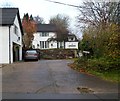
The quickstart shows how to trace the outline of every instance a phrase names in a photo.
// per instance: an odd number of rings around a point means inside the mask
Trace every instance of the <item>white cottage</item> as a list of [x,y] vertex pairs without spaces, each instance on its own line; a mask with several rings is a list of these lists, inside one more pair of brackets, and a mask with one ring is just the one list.
[[35,48],[40,49],[48,49],[57,48],[57,42],[53,41],[49,42],[51,41],[48,41],[48,39],[53,37],[54,39],[56,36],[56,29],[55,25],[47,24],[37,24],[37,31],[34,35],[34,39],[32,43],[33,44],[33,48],[37,49]]
[[49,39],[53,38],[53,39],[57,37],[56,34],[56,26],[52,24],[37,24],[37,31],[34,35],[34,38],[32,43],[33,47],[33,48],[38,49],[52,49],[61,48],[65,47],[65,49],[78,49],[78,41],[75,35],[71,34],[69,34],[68,39],[65,43],[64,45],[64,42],[58,42],[58,47],[57,45],[57,41],[49,41]]
[[0,8],[0,64],[4,64],[13,63],[15,61],[23,60],[22,59],[22,37],[23,33],[22,26],[19,13],[19,9],[17,8]]

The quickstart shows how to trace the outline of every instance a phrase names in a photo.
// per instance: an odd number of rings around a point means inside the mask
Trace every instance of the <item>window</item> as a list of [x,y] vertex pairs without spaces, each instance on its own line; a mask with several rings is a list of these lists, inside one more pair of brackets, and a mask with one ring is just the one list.
[[74,44],[70,45],[68,46],[70,47],[76,47],[76,45],[72,45]]
[[70,37],[69,36],[68,41],[75,41],[75,37]]
[[45,48],[47,48],[47,42],[45,40]]
[[44,41],[40,41],[40,48],[44,48]]
[[18,29],[16,25],[14,25],[14,32],[17,36],[18,34]]
[[42,41],[40,41],[40,48],[42,48]]
[[45,41],[40,41],[40,48],[44,49],[45,48],[49,48],[49,42]]
[[44,48],[44,41],[42,41],[42,48]]
[[43,33],[40,33],[40,36],[44,37],[49,36],[49,33],[45,32],[41,32]]
[[60,42],[60,48],[63,48],[62,42]]
[[44,36],[44,33],[42,33],[42,36]]
[[49,42],[47,42],[47,48],[49,48]]

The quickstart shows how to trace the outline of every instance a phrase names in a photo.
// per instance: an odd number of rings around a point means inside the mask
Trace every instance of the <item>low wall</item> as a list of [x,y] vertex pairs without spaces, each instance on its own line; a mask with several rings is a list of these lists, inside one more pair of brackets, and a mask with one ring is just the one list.
[[48,50],[39,50],[40,52],[40,57],[44,59],[62,59],[71,58],[75,58],[76,56],[77,50],[65,49],[48,49],[50,50],[46,49]]

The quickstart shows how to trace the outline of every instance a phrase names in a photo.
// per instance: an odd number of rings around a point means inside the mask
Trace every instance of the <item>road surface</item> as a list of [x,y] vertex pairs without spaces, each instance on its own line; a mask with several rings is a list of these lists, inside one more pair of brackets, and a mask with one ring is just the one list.
[[[38,98],[47,99],[47,98],[51,99],[55,98],[78,99],[85,99],[89,98],[94,99],[104,98],[108,99],[109,98],[114,99],[118,97],[117,92],[118,94],[118,84],[105,81],[101,79],[94,76],[91,76],[86,74],[80,73],[71,69],[71,68],[67,66],[68,63],[72,63],[74,61],[68,60],[41,60],[37,62],[34,61],[33,63],[32,61],[28,62],[21,62],[16,63],[3,67],[2,72],[2,90],[3,98],[28,98]],[[94,92],[90,93],[85,93],[81,91],[81,93],[77,88],[80,87],[86,87],[92,90]]]

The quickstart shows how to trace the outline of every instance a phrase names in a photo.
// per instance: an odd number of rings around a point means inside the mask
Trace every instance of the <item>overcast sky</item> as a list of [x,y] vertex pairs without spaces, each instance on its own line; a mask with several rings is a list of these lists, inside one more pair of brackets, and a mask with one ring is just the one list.
[[[74,18],[78,15],[78,11],[77,8],[63,5],[50,2],[43,0],[0,0],[0,4],[5,6],[6,2],[12,4],[13,7],[18,7],[19,9],[21,18],[23,17],[24,13],[28,13],[33,15],[34,16],[40,15],[39,16],[44,18],[45,22],[48,23],[49,19],[53,16],[57,15],[59,12],[59,14],[63,14],[68,15],[71,19],[71,26],[74,31],[75,32],[76,32],[76,28],[74,27],[76,18]],[[52,0],[55,1],[65,3],[75,5],[80,5],[82,2],[82,0]]]

